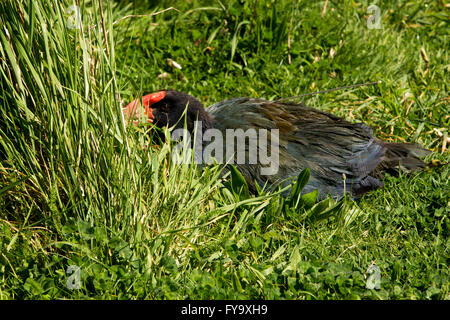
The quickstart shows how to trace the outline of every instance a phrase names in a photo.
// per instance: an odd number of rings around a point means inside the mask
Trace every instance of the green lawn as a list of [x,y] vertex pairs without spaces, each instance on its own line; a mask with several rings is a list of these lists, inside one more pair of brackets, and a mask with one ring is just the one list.
[[[99,1],[79,1],[82,23],[77,22],[77,10],[67,11],[72,3],[54,0],[28,1],[4,0],[0,2],[0,87],[0,299],[449,299],[449,184],[449,129],[449,4],[445,1],[374,1],[380,10],[379,28],[372,28],[368,2],[338,1],[324,1],[253,0],[249,1],[103,1],[103,15],[99,15]],[[233,192],[240,180],[219,179],[220,165],[198,170],[193,166],[174,165],[170,160],[171,145],[151,146],[151,128],[125,126],[119,108],[139,95],[169,88],[189,93],[208,105],[231,97],[246,96],[273,99],[370,81],[382,81],[379,85],[341,90],[299,99],[308,105],[372,127],[378,137],[389,141],[418,143],[434,151],[426,160],[439,165],[409,176],[386,177],[384,188],[355,201],[347,199],[335,204],[330,198],[314,206],[306,201],[296,207],[276,193],[247,196]],[[381,270],[380,289],[367,289],[368,267],[374,264]],[[170,67],[169,58],[181,65],[182,70]],[[149,15],[173,6],[160,14]]]

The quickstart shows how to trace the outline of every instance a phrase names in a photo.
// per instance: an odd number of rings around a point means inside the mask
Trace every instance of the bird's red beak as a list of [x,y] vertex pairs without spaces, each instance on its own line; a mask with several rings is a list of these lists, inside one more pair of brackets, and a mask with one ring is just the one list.
[[[126,107],[122,109],[124,116],[129,120],[139,119],[143,111],[146,116],[149,122],[153,122],[154,117],[152,111],[151,105],[165,98],[166,93],[165,91],[161,91],[155,93],[146,95],[142,97],[142,108],[141,105],[141,99],[136,99],[129,103]],[[135,125],[138,121],[134,121]]]

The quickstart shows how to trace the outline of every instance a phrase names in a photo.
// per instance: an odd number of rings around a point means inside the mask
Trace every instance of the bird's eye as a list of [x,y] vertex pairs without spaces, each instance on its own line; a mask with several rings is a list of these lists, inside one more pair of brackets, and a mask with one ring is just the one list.
[[168,112],[169,110],[169,108],[167,104],[165,103],[163,103],[160,108],[161,111],[164,112]]

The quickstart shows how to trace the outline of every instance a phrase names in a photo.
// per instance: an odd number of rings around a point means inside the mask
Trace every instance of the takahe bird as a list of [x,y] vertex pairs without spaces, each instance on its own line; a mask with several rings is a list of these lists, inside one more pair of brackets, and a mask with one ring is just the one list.
[[[385,142],[375,137],[371,128],[362,123],[352,123],[329,113],[308,107],[301,103],[274,101],[252,98],[234,98],[219,102],[205,109],[199,100],[187,94],[171,90],[166,90],[144,96],[142,100],[146,119],[161,128],[167,127],[182,128],[186,125],[188,131],[192,133],[195,128],[195,121],[201,121],[201,132],[214,128],[224,132],[228,129],[278,129],[278,137],[277,146],[279,153],[276,173],[271,175],[261,175],[262,163],[267,164],[267,159],[258,159],[258,163],[235,164],[245,178],[251,190],[255,191],[255,182],[260,186],[275,186],[281,182],[285,185],[292,182],[304,168],[310,168],[310,179],[303,192],[319,191],[319,198],[324,198],[328,194],[337,200],[347,192],[356,198],[369,191],[382,187],[382,172],[395,172],[401,169],[412,171],[425,167],[424,162],[419,158],[427,155],[429,151],[415,144]],[[131,118],[136,117],[139,112],[141,99],[136,99],[124,108],[124,114]],[[247,161],[251,151],[246,144],[245,149]],[[224,145],[225,149],[230,146],[228,141]]]

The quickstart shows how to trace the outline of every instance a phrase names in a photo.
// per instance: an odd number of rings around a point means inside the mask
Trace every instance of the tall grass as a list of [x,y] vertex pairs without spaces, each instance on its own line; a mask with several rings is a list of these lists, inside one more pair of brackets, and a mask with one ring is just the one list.
[[[12,173],[5,176],[11,179],[26,178],[21,186],[34,193],[29,210],[43,214],[45,219],[56,219],[76,215],[90,219],[102,215],[106,225],[111,227],[121,220],[113,212],[131,211],[131,204],[121,200],[125,194],[137,191],[136,180],[130,180],[127,176],[136,174],[126,136],[117,99],[117,84],[114,72],[114,52],[106,53],[101,28],[92,26],[101,24],[96,15],[83,19],[93,19],[79,24],[90,30],[70,29],[68,25],[67,5],[59,1],[31,2],[4,1],[1,6],[4,13],[2,21],[5,31],[2,35],[2,55],[6,58],[2,62],[2,138],[3,156],[7,158],[5,170]],[[120,184],[113,187],[110,183],[115,178]]]
[[[142,250],[150,250],[157,236],[186,228],[182,246],[204,240],[201,231],[189,231],[191,225],[201,224],[208,225],[209,218],[202,217],[202,206],[211,207],[205,200],[206,195],[218,191],[217,169],[207,170],[200,175],[194,167],[173,165],[170,160],[170,146],[166,144],[157,152],[151,147],[143,128],[139,134],[140,138],[128,138],[119,103],[119,94],[115,69],[115,56],[110,3],[106,4],[103,21],[98,13],[97,1],[92,1],[81,8],[83,13],[79,28],[69,28],[71,16],[65,11],[70,5],[61,1],[19,1],[10,0],[0,3],[2,29],[0,51],[3,58],[1,62],[2,81],[1,118],[1,150],[2,162],[1,173],[2,219],[15,221],[11,228],[19,227],[15,223],[22,223],[25,228],[35,228],[31,245],[47,254],[55,250],[55,246],[74,245],[66,239],[71,229],[64,228],[71,220],[75,229],[85,227],[105,234],[106,240],[115,237],[126,243],[138,244]],[[44,228],[55,234],[50,238],[40,238],[37,233]],[[22,235],[20,230],[8,245],[9,251]],[[148,270],[155,261],[148,261]],[[213,215],[213,219],[221,218]]]

